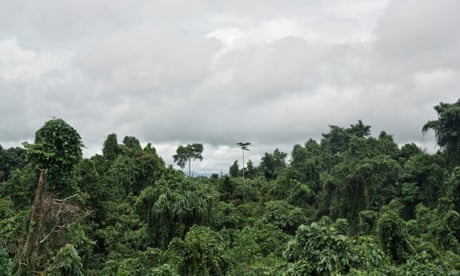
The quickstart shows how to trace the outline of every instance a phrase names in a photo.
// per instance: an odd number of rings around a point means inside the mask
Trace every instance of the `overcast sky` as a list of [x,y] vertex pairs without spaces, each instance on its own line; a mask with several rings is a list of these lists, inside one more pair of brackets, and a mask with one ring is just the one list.
[[440,102],[455,102],[460,94],[460,1],[454,0],[292,0],[288,1],[262,0],[140,0],[136,1],[118,0],[0,0],[0,143],[3,147],[18,146],[24,141],[32,141],[36,130],[53,117],[62,118],[78,130],[84,141],[86,157],[101,151],[103,142],[109,133],[117,133],[119,142],[127,135],[136,137],[143,143],[152,142],[166,162],[170,164],[177,145],[198,142],[205,144],[204,161],[192,164],[195,172],[227,172],[233,160],[242,158],[235,142],[248,141],[253,143],[247,157],[258,163],[263,153],[279,148],[289,154],[294,144],[303,143],[309,138],[320,139],[330,125],[348,126],[360,119],[372,126],[372,134],[377,135],[383,130],[392,135],[398,143],[415,142],[428,150],[433,150],[433,135],[422,136],[421,127],[426,121],[437,118],[432,107]]

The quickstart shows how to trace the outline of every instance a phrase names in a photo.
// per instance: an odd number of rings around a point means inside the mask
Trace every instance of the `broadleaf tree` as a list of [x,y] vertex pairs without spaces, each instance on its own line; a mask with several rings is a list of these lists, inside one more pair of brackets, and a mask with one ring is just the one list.
[[451,104],[442,102],[434,107],[434,108],[438,114],[438,119],[429,121],[423,126],[422,131],[426,132],[429,128],[434,130],[438,145],[445,150],[449,165],[453,167],[460,165],[460,98],[456,102]]
[[194,144],[189,144],[185,146],[180,145],[177,149],[175,155],[173,155],[174,162],[180,167],[183,169],[188,162],[188,171],[189,171],[188,175],[191,176],[191,159],[195,160],[197,159],[201,161],[203,160],[202,151],[203,153],[203,145],[199,143],[192,143]]
[[48,190],[61,196],[67,196],[76,192],[76,174],[75,167],[82,159],[82,150],[83,144],[79,133],[70,125],[62,119],[58,118],[48,121],[35,133],[35,144],[23,143],[28,151],[29,157],[39,168],[48,169],[48,180],[49,185]]

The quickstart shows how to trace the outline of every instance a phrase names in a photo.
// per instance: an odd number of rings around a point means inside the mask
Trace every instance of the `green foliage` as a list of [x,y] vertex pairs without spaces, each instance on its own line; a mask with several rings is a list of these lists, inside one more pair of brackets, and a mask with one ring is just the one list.
[[48,168],[48,173],[47,182],[49,183],[48,190],[61,196],[69,196],[77,191],[76,182],[76,176],[74,168],[82,158],[82,150],[83,144],[80,136],[75,129],[62,119],[53,119],[46,122],[35,134],[35,144],[23,143],[28,151],[29,156],[34,163],[41,168]]
[[446,211],[442,205],[442,200],[440,200],[440,205],[435,209],[430,209],[421,204],[417,205],[416,210],[416,220],[409,221],[411,238],[419,243],[424,243],[428,242],[433,244],[437,248],[443,250],[454,250],[459,253],[460,245],[457,238],[460,228],[460,215],[449,206]]
[[416,144],[412,143],[410,144],[406,144],[401,147],[399,158],[400,162],[403,164],[413,156],[417,155],[422,154],[422,151],[421,150]]
[[153,276],[177,276],[181,275],[179,274],[168,264],[165,264],[158,266],[151,269],[150,270],[148,275]]
[[120,155],[117,159],[115,159],[110,169],[110,174],[113,180],[113,184],[115,184],[115,186],[122,187],[126,196],[130,192],[132,192],[132,188],[136,183],[137,171],[137,167],[135,163],[134,159],[124,155]]
[[400,195],[401,201],[405,204],[404,217],[407,218],[412,218],[415,205],[421,202],[430,207],[436,206],[438,198],[444,193],[446,189],[443,185],[444,181],[446,178],[446,170],[439,165],[436,158],[427,154],[421,153],[423,154],[414,155],[406,161],[399,176],[400,188]]
[[446,153],[448,163],[452,167],[460,165],[460,98],[457,102],[450,104],[442,102],[434,107],[434,108],[438,114],[438,119],[429,121],[422,128],[423,132],[425,132],[429,129],[433,129],[436,136],[438,145],[444,149]]
[[103,268],[97,268],[97,274],[106,275],[159,275],[178,276],[177,270],[176,268],[177,264],[168,263],[171,256],[169,256],[167,251],[163,251],[157,248],[147,248],[144,250],[138,250],[126,256],[121,256],[117,257],[113,256],[114,258],[106,261]]
[[383,251],[381,249],[377,241],[371,237],[366,236],[362,236],[355,240],[352,245],[353,265],[355,270],[363,272],[364,275],[370,274],[371,275],[388,275],[389,271],[390,261]]
[[321,203],[325,205],[325,208],[329,208],[329,214],[335,218],[340,217],[347,218],[351,225],[351,229],[353,233],[357,233],[359,212],[366,210],[378,209],[389,201],[396,193],[396,186],[400,168],[397,162],[386,156],[377,156],[370,159],[354,160],[345,161],[341,162],[334,167],[329,177],[325,179],[321,197],[323,197]]
[[108,159],[109,160],[115,160],[120,153],[120,148],[118,144],[117,137],[118,136],[114,133],[110,134],[109,134],[104,142],[102,151],[104,158]]
[[130,151],[134,153],[137,153],[142,151],[142,148],[140,142],[136,137],[130,136],[125,136],[123,140],[123,143],[126,148]]
[[35,172],[31,168],[29,164],[22,170],[15,170],[10,173],[8,181],[2,182],[0,185],[0,196],[10,199],[12,205],[15,210],[19,210],[27,208],[31,205],[36,185],[36,176]]
[[27,225],[30,215],[30,211],[20,211],[11,216],[4,218],[0,218],[0,250],[3,250],[15,255],[20,252],[20,247],[21,249],[23,239],[27,233]]
[[117,259],[123,257],[128,257],[142,249],[146,248],[148,239],[144,225],[132,207],[134,203],[132,198],[130,202],[123,202],[120,204],[110,206],[111,219],[106,221],[105,225],[101,225],[94,234],[95,238],[98,242],[98,249],[107,254],[112,258]]
[[337,192],[332,195],[339,199],[335,209],[333,209],[333,213],[338,217],[345,217],[354,225],[353,232],[356,232],[356,228],[358,221],[360,211],[379,208],[390,201],[396,193],[396,185],[400,168],[397,162],[386,156],[377,156],[371,159],[365,159],[357,163],[347,163],[343,162],[335,167],[332,173],[337,187]]
[[239,173],[239,169],[238,162],[235,160],[232,165],[229,169],[229,175],[232,177],[237,177]]
[[254,225],[246,226],[242,229],[234,232],[231,237],[232,246],[226,252],[226,256],[230,263],[229,272],[230,275],[263,275],[267,274],[272,275],[277,268],[277,264],[281,264],[283,259],[281,254],[289,237],[275,226],[269,223],[257,221]]
[[220,234],[207,227],[194,225],[184,238],[182,245],[182,261],[179,265],[179,270],[181,275],[225,275],[225,271],[227,270],[227,261],[224,257],[224,253],[226,249],[226,245],[224,240]]
[[12,171],[19,170],[25,167],[26,163],[26,156],[27,152],[25,149],[17,147],[4,150],[0,144],[0,183],[8,180]]
[[317,206],[317,200],[315,192],[313,187],[306,183],[302,183],[293,179],[291,180],[286,179],[286,180],[283,184],[283,179],[279,179],[281,180],[277,182],[281,184],[277,188],[285,192],[285,197],[279,197],[280,192],[276,198],[285,199],[291,204],[303,208],[308,208],[312,206]]
[[212,213],[218,195],[208,186],[202,186],[195,181],[190,179],[179,183],[169,183],[165,181],[158,181],[154,187],[150,186],[143,190],[140,195],[135,204],[136,210],[140,217],[146,222],[155,244],[164,248],[174,236],[181,237],[187,232],[189,228],[195,224],[207,223]]
[[322,167],[320,148],[318,144],[313,140],[309,140],[303,148],[301,145],[295,145],[292,151],[292,158],[289,171],[289,177],[297,180],[304,183],[308,183],[312,187],[315,192],[318,192],[320,188],[320,175]]
[[[460,166],[458,166],[453,169],[451,174],[447,180],[446,185],[446,196],[451,200],[454,205],[454,210],[460,213]],[[460,237],[458,237],[459,239],[460,241]]]
[[62,275],[77,276],[81,276],[85,275],[83,269],[83,265],[80,257],[75,247],[71,244],[67,244],[61,247],[55,256],[53,257],[51,266],[46,271],[51,275]]
[[0,219],[4,219],[14,215],[14,210],[12,209],[12,205],[11,201],[5,198],[0,198]]
[[298,228],[294,241],[289,243],[285,255],[287,261],[294,264],[291,269],[293,275],[299,275],[306,272],[316,274],[322,274],[345,273],[349,271],[352,260],[352,254],[350,244],[346,237],[337,233],[333,227],[321,225],[313,222],[310,226],[302,225]]
[[377,235],[379,239],[381,247],[386,254],[395,262],[399,264],[404,262],[407,258],[410,253],[410,251],[407,234],[403,220],[393,211],[388,211],[381,214],[377,222]]
[[410,256],[410,257],[404,265],[400,267],[399,275],[421,275],[425,276],[446,275],[458,275],[460,272],[458,263],[452,262],[452,260],[448,260],[448,258],[456,258],[458,262],[460,260],[458,255],[454,256],[451,252],[447,258],[440,255],[437,251],[423,248],[418,251],[418,252]]
[[256,202],[261,200],[262,194],[263,185],[265,184],[265,180],[261,177],[250,179],[238,177],[239,178],[227,178],[223,177],[219,190],[224,198],[228,201],[232,201],[236,204],[247,202]]
[[9,257],[9,255],[7,251],[3,249],[0,248],[0,276],[7,276],[12,274],[12,261]]
[[[143,150],[136,146],[133,145],[134,149],[128,147],[127,154],[122,154],[112,161],[109,168],[110,172],[109,176],[111,184],[115,186],[118,190],[120,187],[125,194],[121,197],[131,194],[137,195],[146,187],[154,184],[154,182],[160,178],[164,169],[164,164],[162,159],[157,154],[155,149],[149,143]],[[136,138],[130,137],[131,140]]]
[[[278,149],[264,154],[258,167],[249,161],[243,173],[235,160],[227,176],[214,174],[210,177],[185,177],[184,173],[165,164],[152,145],[148,144],[143,148],[137,138],[127,135],[119,145],[115,134],[109,134],[103,146],[103,154],[81,159],[81,140],[77,132],[60,118],[49,121],[37,132],[34,144],[26,144],[26,148],[0,149],[0,275],[12,273],[32,273],[32,269],[53,275],[399,275],[459,275],[460,269],[460,167],[453,167],[455,126],[455,108],[449,105],[437,121],[427,123],[426,128],[440,129],[436,136],[446,142],[441,153],[427,154],[413,144],[406,144],[399,149],[392,136],[383,131],[376,137],[371,136],[370,127],[360,121],[347,127],[331,126],[319,142],[309,139],[304,145],[294,145],[290,158]],[[35,267],[22,265],[31,262],[24,258],[27,229],[34,229],[35,222],[28,226],[38,167],[47,167],[51,173],[44,213],[39,221],[41,230],[36,240],[40,245],[34,260],[38,260]],[[202,159],[202,144],[192,144],[178,147],[174,160],[182,168],[190,164],[193,159]],[[76,193],[69,201],[50,197],[61,197]]]
[[247,166],[245,170],[245,178],[255,178],[257,174],[257,172],[256,168],[251,160],[248,160],[247,162]]
[[191,176],[191,166],[190,164],[192,159],[195,160],[197,159],[201,161],[203,158],[202,154],[203,150],[203,145],[198,143],[193,143],[195,144],[189,144],[185,146],[179,146],[176,151],[176,153],[173,157],[175,163],[177,163],[179,167],[184,168],[187,162],[188,162],[189,170],[189,176]]
[[359,212],[359,226],[358,224],[359,232],[360,234],[365,235],[373,234],[375,231],[378,214],[377,212],[370,210],[366,210]]
[[277,200],[273,201],[269,201],[265,203],[263,214],[261,220],[266,223],[270,223],[276,226],[280,229],[289,234],[294,234],[297,229],[301,224],[306,223],[307,219],[302,209],[298,207],[291,205],[285,201],[281,200]]
[[285,159],[287,156],[287,154],[283,152],[279,151],[279,149],[275,149],[273,153],[272,154],[268,153],[265,153],[265,154],[262,158],[259,168],[262,173],[265,177],[266,179],[271,180],[276,179],[277,175],[278,176],[282,169],[286,168],[286,164]]

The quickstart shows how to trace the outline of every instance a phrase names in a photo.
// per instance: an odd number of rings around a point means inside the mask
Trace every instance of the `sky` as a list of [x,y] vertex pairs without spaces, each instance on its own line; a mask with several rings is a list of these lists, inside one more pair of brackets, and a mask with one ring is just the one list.
[[204,143],[203,162],[193,162],[192,168],[195,174],[226,173],[234,160],[243,161],[237,142],[252,142],[246,158],[258,163],[264,152],[272,152],[276,147],[289,154],[295,144],[302,144],[310,138],[321,140],[321,133],[327,133],[330,125],[346,127],[361,120],[372,127],[372,135],[377,136],[383,130],[392,135],[398,144],[415,143],[427,151],[436,151],[433,133],[422,135],[421,129],[424,123],[437,117],[433,107],[441,102],[454,103],[460,95],[460,0],[278,0],[139,0],[135,1],[119,0],[0,0],[0,144],[4,147],[20,146],[23,141],[33,141],[35,132],[47,121],[55,117],[63,119],[79,131],[85,145],[84,154],[88,157],[101,152],[103,143],[109,133],[116,133],[120,144],[124,136],[135,136],[144,144],[151,142],[168,165],[172,163],[172,156],[179,144]]

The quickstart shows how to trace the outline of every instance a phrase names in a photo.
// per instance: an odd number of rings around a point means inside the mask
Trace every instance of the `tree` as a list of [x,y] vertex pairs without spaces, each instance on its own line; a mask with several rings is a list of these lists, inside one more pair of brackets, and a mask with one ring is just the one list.
[[83,270],[83,266],[81,258],[78,254],[78,252],[75,247],[71,244],[67,244],[61,248],[56,255],[52,259],[52,263],[47,272],[51,275],[60,275],[79,276],[84,276]]
[[364,138],[368,137],[370,135],[370,131],[371,127],[372,126],[366,125],[365,126],[361,120],[358,120],[358,123],[350,126],[347,130],[346,128],[346,132],[353,136]]
[[183,253],[183,260],[179,265],[179,270],[182,275],[224,275],[228,265],[224,254],[226,250],[226,244],[223,238],[220,234],[205,226],[194,225],[186,235],[183,241],[178,240],[174,240],[174,243],[178,245],[179,253]]
[[409,244],[407,240],[407,234],[404,228],[404,221],[392,210],[381,213],[379,218],[377,222],[377,235],[383,250],[394,262],[399,263],[403,263],[407,258],[409,251]]
[[211,185],[200,185],[199,179],[191,179],[189,178],[184,181],[176,183],[162,179],[156,182],[154,186],[148,186],[141,192],[135,204],[135,208],[139,216],[147,225],[147,231],[150,233],[154,243],[158,246],[165,248],[173,237],[178,237],[183,238],[184,234],[195,224],[203,224],[207,223],[212,215],[217,194]]
[[288,236],[275,226],[269,223],[263,222],[257,219],[252,225],[248,225],[240,229],[233,231],[232,238],[231,247],[226,250],[225,254],[230,264],[226,275],[285,275],[276,270],[279,263],[283,262],[283,258],[282,253],[288,240]]
[[285,159],[287,156],[287,154],[283,152],[281,152],[278,148],[274,150],[273,154],[267,153],[262,158],[260,165],[261,172],[263,173],[266,179],[270,180],[274,180],[282,169],[286,168],[286,164]]
[[245,166],[244,157],[244,153],[245,151],[249,151],[248,146],[252,144],[249,142],[238,142],[237,145],[239,145],[243,153],[243,161],[242,165],[243,163],[242,171],[243,173],[242,174],[244,180],[244,172]]
[[235,160],[229,170],[229,172],[230,176],[235,177],[239,176],[238,175],[239,169],[238,162]]
[[435,207],[439,198],[445,189],[443,186],[444,181],[447,177],[446,170],[436,162],[436,158],[425,153],[421,153],[413,156],[406,161],[400,173],[398,182],[400,183],[400,197],[405,206],[404,218],[408,218],[412,217],[415,206],[422,201],[427,207]]
[[128,151],[132,152],[133,154],[137,154],[142,151],[142,148],[140,142],[136,137],[130,136],[125,136],[123,140],[123,143],[127,150]]
[[104,142],[102,151],[105,158],[109,160],[115,160],[120,153],[120,150],[117,139],[117,135],[114,133],[110,134],[109,134]]
[[75,166],[79,163],[82,158],[82,150],[83,144],[80,136],[74,128],[62,119],[53,119],[46,122],[35,134],[35,144],[23,143],[28,151],[29,156],[34,162],[38,166],[43,169],[48,169],[48,175],[47,180],[50,185],[48,187],[51,192],[54,192],[61,196],[67,196],[76,192],[76,175]]
[[304,147],[298,144],[294,146],[291,155],[291,160],[289,170],[289,176],[294,179],[298,180],[305,183],[309,183],[316,191],[319,186],[320,171],[322,166],[321,163],[321,152],[320,145],[314,140],[311,139],[306,142]]
[[288,262],[293,263],[287,275],[325,275],[346,274],[350,268],[352,257],[351,247],[347,239],[344,235],[338,234],[334,227],[326,226],[314,222],[310,226],[302,225],[298,227],[294,240],[289,243],[287,249],[284,254]]
[[256,170],[253,164],[252,160],[249,159],[247,163],[246,174],[245,174],[247,178],[254,178],[256,175]]
[[179,167],[184,168],[186,163],[188,162],[189,174],[190,177],[191,175],[191,159],[195,160],[197,159],[201,161],[203,159],[202,155],[203,149],[203,145],[199,143],[195,143],[193,144],[189,144],[185,146],[182,146],[182,145],[177,148],[176,153],[173,157],[175,163],[177,163]]
[[423,126],[422,131],[425,132],[429,129],[433,129],[439,146],[444,149],[447,156],[447,160],[450,166],[452,167],[460,165],[460,100],[459,98],[455,104],[441,103],[434,108],[438,114],[438,119],[429,121]]
[[17,147],[4,150],[0,144],[0,182],[3,182],[7,180],[12,172],[16,169],[22,169],[26,164],[26,150],[22,148]]

